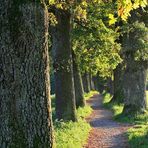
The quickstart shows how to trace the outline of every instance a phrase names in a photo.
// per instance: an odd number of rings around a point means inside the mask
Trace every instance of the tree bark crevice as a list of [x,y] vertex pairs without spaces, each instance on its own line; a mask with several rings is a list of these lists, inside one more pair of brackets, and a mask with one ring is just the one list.
[[[53,132],[51,112],[50,91],[49,72],[48,37],[48,12],[46,8],[35,2],[29,3],[18,4],[18,7],[14,6],[14,1],[11,1],[8,6],[10,9],[5,8],[4,12],[0,19],[4,21],[1,29],[0,42],[0,54],[1,64],[0,68],[1,74],[0,95],[0,121],[0,147],[10,147],[20,148],[30,147],[28,148],[37,147],[53,147]],[[10,17],[12,12],[17,12],[20,14],[14,13],[13,14],[14,23]],[[3,10],[3,6],[2,4],[0,10]],[[5,0],[4,4],[8,3]],[[19,24],[15,26],[17,22]]]

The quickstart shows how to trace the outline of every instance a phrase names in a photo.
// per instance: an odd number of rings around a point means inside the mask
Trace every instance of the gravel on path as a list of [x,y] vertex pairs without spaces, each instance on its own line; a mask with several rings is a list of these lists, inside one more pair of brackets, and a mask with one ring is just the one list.
[[92,107],[93,111],[91,115],[86,119],[90,124],[92,127],[92,131],[91,129],[90,134],[87,143],[84,147],[85,148],[129,148],[129,146],[127,138],[125,134],[127,130],[131,127],[131,126],[132,125],[119,123],[113,120],[113,114],[111,111],[104,108],[102,102],[103,97],[99,94],[95,95],[86,102]]

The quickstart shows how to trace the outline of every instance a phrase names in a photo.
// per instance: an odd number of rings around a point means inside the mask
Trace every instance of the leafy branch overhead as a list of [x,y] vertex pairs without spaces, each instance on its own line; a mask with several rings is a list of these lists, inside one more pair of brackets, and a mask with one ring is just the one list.
[[[109,3],[115,6],[116,7],[116,11],[115,14],[111,12],[111,13],[108,14],[109,22],[110,25],[115,24],[115,23],[120,17],[123,21],[127,21],[128,17],[129,17],[132,10],[137,9],[140,7],[144,8],[143,9],[148,5],[148,1],[146,0],[119,0],[115,1],[111,0],[106,1],[102,0],[68,0],[48,0],[48,7],[50,7],[54,5],[56,9],[70,10],[74,17],[78,19],[79,20],[88,18],[87,17],[87,7],[91,5],[96,6],[102,5],[104,3]],[[54,17],[50,18],[53,19],[53,18]],[[116,14],[118,15],[115,15]]]

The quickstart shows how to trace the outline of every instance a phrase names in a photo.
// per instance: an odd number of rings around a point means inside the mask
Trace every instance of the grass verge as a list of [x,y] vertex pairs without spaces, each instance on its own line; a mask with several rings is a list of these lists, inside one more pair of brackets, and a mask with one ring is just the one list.
[[85,100],[87,100],[93,96],[93,95],[98,94],[98,91],[89,91],[91,92],[87,93],[84,94]]
[[[130,148],[148,148],[148,113],[142,114],[131,117],[130,115],[130,117],[122,115],[123,108],[124,106],[123,104],[119,104],[109,103],[112,97],[110,94],[106,93],[104,93],[104,99],[103,101],[104,107],[112,110],[114,114],[114,120],[121,122],[128,123],[130,123],[134,125],[134,126],[127,131],[128,138],[130,146]],[[147,102],[148,100],[148,91],[147,93]]]
[[[89,133],[89,132],[91,129],[90,125],[86,122],[85,118],[90,115],[92,111],[91,107],[87,106],[86,106],[83,108],[79,108],[77,111],[78,122],[73,122],[71,121],[67,122],[61,121],[57,121],[55,118],[55,95],[51,96],[52,102],[53,118],[54,122],[54,126],[56,141],[56,148],[82,148],[82,147],[85,143],[87,140]],[[88,94],[85,94],[85,98],[87,98],[87,99],[95,94],[96,92],[93,91]]]

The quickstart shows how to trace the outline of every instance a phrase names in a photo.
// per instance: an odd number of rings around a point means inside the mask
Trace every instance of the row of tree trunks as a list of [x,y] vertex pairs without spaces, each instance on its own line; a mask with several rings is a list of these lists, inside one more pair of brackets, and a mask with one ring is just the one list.
[[100,92],[101,94],[103,92],[104,88],[104,82],[103,78],[100,77],[99,74],[96,74],[96,76],[92,76],[90,73],[84,73],[82,77],[84,90],[86,93],[90,92],[92,90],[96,90]]
[[82,77],[84,90],[86,93],[90,92],[92,90],[96,90],[100,92],[101,94],[103,92],[104,88],[104,82],[103,78],[101,78],[97,72],[96,76],[92,76],[92,74],[90,73],[86,73],[88,72],[84,73]]
[[39,148],[39,147],[52,148],[53,146],[53,142],[52,121],[51,116],[50,93],[49,68],[48,45],[48,12],[45,5],[40,3],[34,2],[21,3],[20,1],[16,2],[16,0],[4,0],[0,2],[0,18],[1,22],[0,37],[0,147],[5,148],[15,147],[16,148],[30,148],[34,147]]
[[89,73],[85,72],[82,77],[83,84],[84,90],[86,93],[89,93],[91,89],[90,86],[90,84]]

